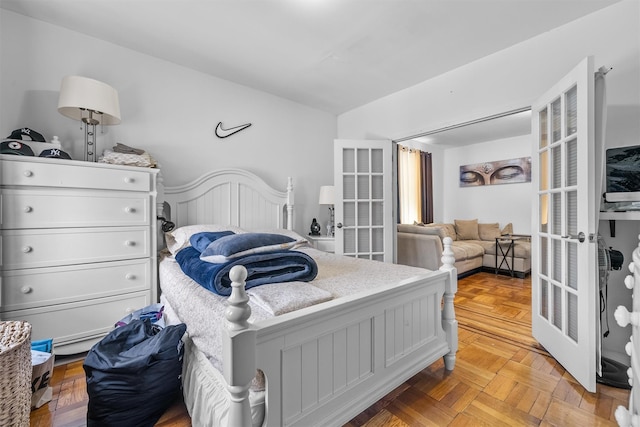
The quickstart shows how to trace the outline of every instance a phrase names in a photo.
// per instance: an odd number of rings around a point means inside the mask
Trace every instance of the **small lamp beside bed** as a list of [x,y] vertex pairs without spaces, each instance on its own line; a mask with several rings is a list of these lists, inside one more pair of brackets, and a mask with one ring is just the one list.
[[320,190],[319,203],[321,205],[329,205],[330,218],[327,224],[327,236],[334,236],[334,212],[335,190],[335,186],[322,186]]

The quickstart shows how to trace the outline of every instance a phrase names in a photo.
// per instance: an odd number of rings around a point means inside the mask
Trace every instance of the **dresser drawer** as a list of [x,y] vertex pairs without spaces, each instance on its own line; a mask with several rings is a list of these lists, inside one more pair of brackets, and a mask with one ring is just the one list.
[[0,297],[0,312],[10,311],[85,300],[138,291],[150,290],[151,284],[151,259],[139,259],[130,261],[121,261],[73,266],[30,269],[6,271],[2,279],[2,285]]
[[1,159],[1,181],[3,186],[25,186],[71,188],[82,188],[135,191],[150,191],[152,175],[146,171],[131,167],[111,168],[87,162],[38,162],[12,161]]
[[[103,336],[112,330],[115,323],[131,312],[150,304],[150,292],[147,291],[73,303],[56,305],[34,309],[14,311],[0,314],[1,320],[23,320],[29,322],[32,326],[31,340],[54,338],[54,351],[58,354],[66,354],[57,348],[77,342]],[[89,343],[82,350],[87,351],[90,347]]]
[[150,225],[150,214],[149,210],[150,200],[148,193],[116,192],[76,190],[68,191],[58,190],[4,189],[1,195],[2,217],[2,228],[7,229],[49,228],[62,227],[85,227],[139,225]]
[[3,230],[2,235],[2,252],[3,270],[8,270],[22,268],[45,267],[80,264],[150,257],[150,227],[113,227],[111,228],[86,228],[34,230]]

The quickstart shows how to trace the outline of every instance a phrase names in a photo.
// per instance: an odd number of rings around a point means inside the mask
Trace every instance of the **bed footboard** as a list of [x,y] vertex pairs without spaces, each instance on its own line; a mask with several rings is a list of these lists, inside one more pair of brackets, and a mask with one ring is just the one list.
[[262,370],[266,379],[266,418],[263,425],[278,426],[342,425],[411,377],[443,356],[446,370],[454,369],[458,330],[452,301],[458,286],[450,238],[445,244],[442,269],[384,289],[374,289],[363,295],[342,298],[251,324],[247,320],[251,314],[244,286],[247,271],[238,265],[231,272],[232,290],[226,315],[228,326],[223,336],[223,372],[231,398],[229,426],[251,426],[248,390],[256,369]]

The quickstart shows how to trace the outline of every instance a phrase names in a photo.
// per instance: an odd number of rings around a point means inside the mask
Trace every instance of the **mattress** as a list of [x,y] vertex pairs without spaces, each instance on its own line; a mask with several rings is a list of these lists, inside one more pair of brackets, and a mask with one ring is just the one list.
[[[194,425],[212,425],[204,420],[225,420],[229,404],[222,373],[220,328],[224,327],[224,314],[227,298],[213,293],[196,283],[184,274],[173,257],[166,254],[159,264],[159,275],[161,290],[161,301],[164,305],[168,324],[187,323],[187,336],[183,377],[185,401]],[[333,299],[353,295],[363,291],[385,286],[427,274],[428,270],[414,267],[346,257],[324,252],[311,248],[298,248],[313,258],[318,265],[318,276],[309,284],[330,294]],[[264,385],[259,374],[251,387],[252,414],[257,425],[261,423],[264,410]],[[253,310],[249,322],[257,322],[274,316],[250,298],[249,304]]]

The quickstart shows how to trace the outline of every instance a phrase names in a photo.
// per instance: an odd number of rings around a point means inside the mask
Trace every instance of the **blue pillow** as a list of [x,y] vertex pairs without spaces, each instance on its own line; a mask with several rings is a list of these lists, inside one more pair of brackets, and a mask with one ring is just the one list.
[[221,237],[211,242],[201,254],[200,259],[212,263],[222,263],[241,256],[259,253],[290,249],[301,243],[290,237],[278,234],[262,233],[242,233]]
[[201,232],[193,234],[189,239],[191,246],[195,248],[198,252],[202,252],[208,247],[210,243],[220,238],[235,234],[231,231],[221,231],[219,232]]

